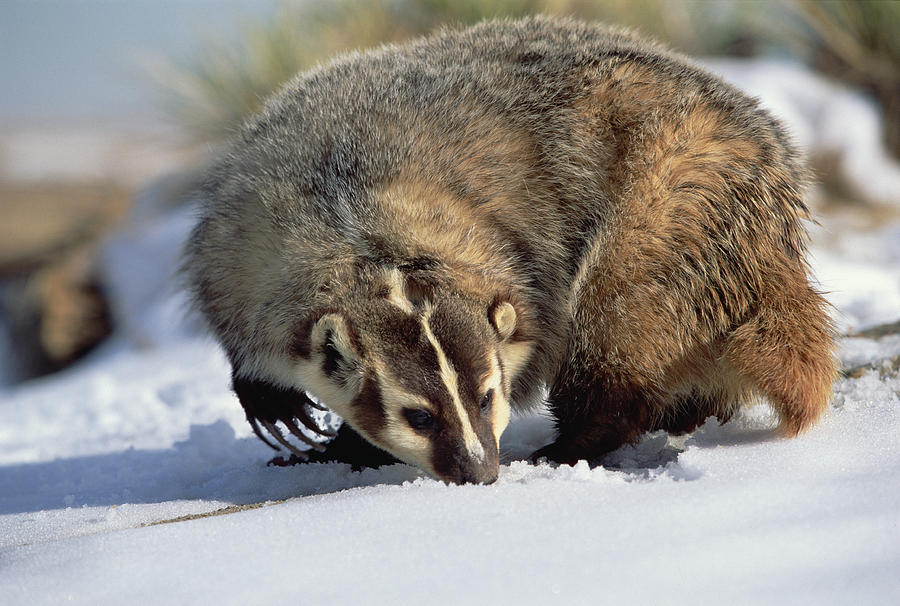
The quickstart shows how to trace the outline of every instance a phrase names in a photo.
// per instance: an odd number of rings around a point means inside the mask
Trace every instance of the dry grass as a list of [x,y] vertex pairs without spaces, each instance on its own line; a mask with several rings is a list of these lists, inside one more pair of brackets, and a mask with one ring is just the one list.
[[147,66],[158,88],[163,107],[199,141],[217,141],[228,136],[244,119],[257,111],[265,98],[298,72],[342,51],[365,48],[424,34],[446,24],[463,25],[494,17],[514,17],[539,13],[570,15],[628,26],[663,40],[683,51],[694,54],[747,53],[757,25],[760,4],[727,1],[712,3],[687,0],[455,0],[337,0],[325,3],[284,3],[268,18],[249,18],[241,22],[238,45],[208,39],[196,55],[186,60],[161,60]]
[[129,206],[130,192],[118,185],[107,182],[88,183],[42,182],[0,182],[0,309],[10,341],[15,347],[16,357],[4,371],[8,379],[25,379],[62,368],[89,351],[110,333],[112,327],[109,309],[97,275],[96,251],[101,239],[121,218]]
[[244,119],[257,111],[263,100],[296,73],[342,51],[373,46],[424,34],[444,24],[463,25],[494,17],[514,17],[539,13],[573,16],[627,26],[664,41],[676,49],[694,55],[752,55],[766,50],[802,57],[820,69],[871,92],[883,106],[887,120],[886,141],[900,155],[900,1],[868,0],[705,0],[334,0],[330,2],[285,1],[270,17],[243,19],[238,44],[208,39],[194,56],[185,60],[159,60],[149,67],[166,111],[199,142],[215,142],[228,136]]
[[0,197],[3,201],[0,211],[0,277],[24,272],[46,263],[83,243],[94,240],[121,218],[129,205],[130,191],[110,182],[86,183],[28,183],[0,181]]
[[785,39],[816,68],[871,93],[883,107],[885,119],[885,141],[894,154],[900,156],[900,2],[892,0],[794,0],[791,5],[797,23],[787,31]]
[[287,500],[276,500],[243,505],[233,505],[208,512],[196,514],[190,514],[148,523],[141,523],[140,526],[144,527],[175,523],[225,515],[276,505],[284,504]]

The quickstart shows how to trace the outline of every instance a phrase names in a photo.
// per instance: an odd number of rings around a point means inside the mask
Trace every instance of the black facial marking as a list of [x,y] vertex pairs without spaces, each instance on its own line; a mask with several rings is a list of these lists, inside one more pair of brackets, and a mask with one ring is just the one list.
[[435,418],[429,411],[422,409],[418,409],[404,408],[403,414],[407,421],[413,429],[421,433],[429,433],[435,429]]
[[449,395],[440,378],[440,367],[436,352],[424,332],[419,318],[398,312],[388,318],[381,330],[383,334],[380,340],[384,359],[389,360],[394,368],[398,369],[395,374],[402,387],[409,392],[420,395],[433,403],[439,408],[452,405]]
[[474,458],[463,438],[463,421],[459,416],[452,395],[443,381],[438,353],[423,324],[423,316],[404,313],[387,305],[374,331],[378,336],[379,356],[390,362],[395,377],[404,390],[424,398],[430,405],[428,411],[411,407],[402,410],[402,417],[412,430],[428,439],[431,446],[433,468],[440,477],[457,482],[489,482],[496,478],[498,456],[491,418],[496,388],[486,395],[483,385],[493,367],[495,340],[483,304],[476,305],[455,299],[451,301],[434,300],[427,322],[440,349],[456,372],[460,399],[466,416],[485,452],[484,461]]
[[340,369],[340,364],[343,358],[334,343],[334,333],[329,329],[325,334],[325,338],[322,345],[322,352],[325,358],[322,367],[324,374],[330,378],[334,379]]
[[489,414],[492,408],[493,403],[494,391],[493,389],[489,389],[484,396],[481,401],[480,406],[482,414]]
[[432,315],[430,324],[436,339],[457,373],[459,393],[465,405],[468,401],[473,405],[479,404],[483,396],[482,389],[483,381],[490,373],[489,353],[494,346],[484,337],[488,328],[486,316],[483,325],[476,324],[475,318],[481,318],[481,313],[452,305],[442,306],[438,305]]
[[361,391],[351,404],[354,420],[359,428],[372,437],[378,439],[386,424],[386,413],[380,388],[374,378],[369,377],[364,380]]

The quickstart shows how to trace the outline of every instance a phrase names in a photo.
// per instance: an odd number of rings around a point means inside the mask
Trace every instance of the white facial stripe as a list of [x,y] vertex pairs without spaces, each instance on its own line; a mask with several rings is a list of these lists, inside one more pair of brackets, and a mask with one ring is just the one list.
[[414,314],[414,308],[410,301],[406,297],[404,289],[404,279],[400,271],[395,268],[390,271],[390,291],[388,297],[388,301],[408,314]]
[[510,416],[510,406],[506,394],[506,389],[502,386],[503,375],[497,353],[492,359],[492,365],[491,372],[484,386],[484,393],[489,389],[494,389],[494,398],[492,414],[492,431],[499,449],[499,439],[508,424]]
[[462,404],[458,389],[458,379],[457,374],[448,360],[430,327],[428,320],[428,313],[426,312],[421,321],[425,335],[434,348],[438,359],[442,382],[448,391],[463,429],[463,439],[470,456],[479,461],[483,461],[485,457],[484,449],[472,427],[468,414]]

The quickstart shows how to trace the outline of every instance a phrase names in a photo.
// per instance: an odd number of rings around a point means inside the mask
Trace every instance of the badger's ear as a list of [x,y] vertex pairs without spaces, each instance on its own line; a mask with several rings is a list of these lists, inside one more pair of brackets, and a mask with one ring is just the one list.
[[489,318],[492,325],[497,332],[501,340],[498,348],[503,365],[506,371],[506,375],[510,381],[518,375],[526,365],[532,353],[534,343],[529,335],[526,318],[518,312],[512,303],[500,299],[489,308]]
[[353,336],[349,322],[342,314],[328,313],[312,324],[309,337],[309,357],[324,378],[343,390],[354,395],[361,389],[363,369],[362,355],[359,346]]
[[490,308],[489,313],[490,321],[502,340],[507,340],[515,332],[516,326],[517,314],[513,305],[507,301],[496,303]]

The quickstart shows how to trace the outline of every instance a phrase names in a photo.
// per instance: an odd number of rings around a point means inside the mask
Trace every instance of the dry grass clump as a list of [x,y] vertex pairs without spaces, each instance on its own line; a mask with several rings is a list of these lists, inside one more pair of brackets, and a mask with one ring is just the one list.
[[257,111],[265,98],[298,72],[342,51],[370,47],[425,34],[445,24],[463,25],[494,17],[515,17],[539,13],[574,16],[629,26],[666,41],[682,51],[695,54],[747,53],[759,9],[756,4],[728,1],[714,3],[674,0],[432,0],[337,0],[322,3],[285,2],[267,18],[249,17],[239,24],[238,43],[208,39],[196,55],[184,60],[159,60],[148,66],[167,112],[200,142],[218,141],[230,134],[244,119]]
[[659,39],[691,55],[752,55],[766,50],[801,57],[815,67],[870,92],[882,104],[886,118],[886,139],[890,148],[900,155],[900,1],[872,0],[763,0],[758,2],[681,0],[333,0],[329,2],[284,1],[268,18],[251,17],[242,20],[237,41],[207,40],[193,57],[179,61],[169,59],[153,63],[151,70],[167,110],[197,141],[214,142],[228,136],[246,118],[258,110],[263,100],[293,75],[341,51],[370,47],[422,35],[444,24],[465,25],[490,17],[515,17],[539,13],[574,16],[627,26]]
[[3,201],[0,225],[0,312],[9,342],[15,346],[15,355],[2,370],[5,380],[18,381],[61,369],[88,352],[111,333],[112,327],[111,313],[100,280],[96,253],[100,240],[122,217],[129,205],[130,191],[111,182],[61,182],[23,183],[0,180],[0,197]]
[[800,35],[794,39],[802,44],[794,46],[814,67],[871,93],[882,106],[885,119],[885,141],[894,154],[900,156],[900,2],[893,0],[795,0],[791,3],[800,24],[792,29],[792,33]]

